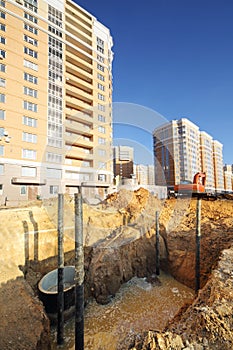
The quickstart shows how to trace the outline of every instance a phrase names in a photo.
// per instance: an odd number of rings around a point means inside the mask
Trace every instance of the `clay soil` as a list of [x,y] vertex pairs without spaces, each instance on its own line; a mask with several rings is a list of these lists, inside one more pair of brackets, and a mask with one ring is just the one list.
[[[55,200],[42,203],[37,201],[23,208],[1,208],[0,213],[0,247],[1,251],[0,260],[1,265],[0,280],[0,317],[1,321],[0,332],[0,349],[18,350],[49,349],[46,337],[49,331],[49,324],[41,303],[27,282],[23,279],[26,265],[29,261],[40,262],[57,255],[57,236],[56,232],[57,218],[57,204]],[[85,246],[94,247],[126,243],[140,239],[147,231],[150,239],[155,234],[155,212],[159,210],[160,218],[160,233],[166,249],[162,257],[162,263],[177,279],[193,288],[194,261],[193,248],[195,241],[196,213],[196,200],[182,199],[159,200],[151,195],[144,189],[132,192],[123,190],[108,197],[104,202],[92,207],[84,203],[84,234]],[[206,201],[202,200],[202,250],[206,252],[202,260],[202,287],[205,285],[223,250],[231,247],[233,234],[233,200]],[[64,246],[66,253],[74,249],[74,242],[73,229],[74,223],[73,208],[73,200],[67,197],[65,204],[65,219],[66,225]]]

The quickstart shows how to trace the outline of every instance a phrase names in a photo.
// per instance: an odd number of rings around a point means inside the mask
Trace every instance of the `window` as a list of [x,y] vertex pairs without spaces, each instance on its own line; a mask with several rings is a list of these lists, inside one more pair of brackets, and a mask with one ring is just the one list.
[[1,0],[0,3],[1,6],[4,7],[5,7],[5,1]]
[[62,177],[62,171],[61,169],[47,168],[46,174],[47,172],[47,178],[61,179]]
[[6,14],[4,12],[0,11],[0,18],[5,19],[6,18]]
[[105,122],[106,118],[102,115],[99,114],[98,117],[98,121]]
[[104,54],[104,49],[98,45],[97,46],[97,51],[103,54]]
[[105,88],[102,84],[98,83],[97,85],[98,89],[102,90],[103,92],[105,89]]
[[24,132],[22,134],[22,140],[27,142],[36,143],[37,143],[37,135],[35,134]]
[[22,152],[22,158],[31,159],[35,160],[37,155],[37,152],[35,150],[23,149]]
[[26,195],[27,193],[27,187],[25,185],[21,185],[23,186],[20,186],[20,195]]
[[38,78],[30,74],[26,73],[24,73],[24,80],[28,81],[32,83],[37,84],[38,82]]
[[0,50],[0,55],[2,58],[6,58],[6,51],[2,50]]
[[102,157],[105,157],[106,155],[106,150],[102,149],[99,149],[98,151],[98,155]]
[[35,51],[27,47],[24,47],[24,53],[30,55],[32,57],[37,59],[38,57],[38,53]]
[[0,87],[5,87],[6,85],[6,80],[4,78],[0,78]]
[[37,18],[25,12],[24,14],[24,18],[36,24],[37,24],[38,20],[37,22]]
[[0,64],[0,70],[1,72],[5,72],[6,70],[6,65],[4,64]]
[[58,163],[62,163],[62,154],[53,153],[51,152],[47,152],[46,155],[46,161],[51,162]]
[[0,37],[0,43],[2,44],[6,44],[6,38],[1,36]]
[[98,168],[101,169],[106,169],[106,163],[104,162],[98,162]]
[[21,122],[25,125],[32,127],[37,127],[37,119],[31,118],[32,117],[23,116],[23,121]]
[[38,71],[38,64],[32,62],[25,59],[24,60],[24,66],[28,68],[32,69],[36,71]]
[[103,66],[99,64],[97,64],[97,69],[98,69],[103,72],[104,72],[104,66]]
[[0,145],[0,156],[3,156],[4,154],[4,146],[2,145]]
[[35,39],[29,36],[25,35],[24,36],[24,41],[25,41],[35,46],[37,46],[38,41]]
[[83,167],[90,167],[90,161],[83,161],[82,164]]
[[31,89],[33,88],[25,87],[24,85],[24,94],[32,97],[37,98],[37,90]]
[[103,75],[99,73],[97,74],[97,78],[101,80],[102,81],[106,80],[105,79]]
[[0,164],[0,175],[3,175],[4,173],[4,164]]
[[30,167],[22,166],[21,171],[21,176],[30,177],[36,177],[37,172],[36,169],[37,171],[36,167]]
[[104,95],[103,95],[99,93],[98,94],[98,99],[104,101],[105,101],[105,99]]
[[53,186],[55,185],[51,186],[50,187],[50,194],[54,194],[52,195],[58,194],[58,186]]
[[98,104],[98,110],[103,111],[105,111],[105,106],[100,104]]
[[106,175],[104,174],[98,174],[98,181],[105,182],[106,182]]
[[104,47],[104,42],[101,38],[97,37],[97,44],[102,47]]
[[24,1],[24,6],[30,10],[36,13],[37,13],[37,5],[36,1],[30,0],[26,1]]
[[104,63],[104,57],[102,57],[102,56],[97,54],[97,60],[98,60],[103,63]]
[[5,110],[0,109],[0,120],[5,120]]
[[31,102],[27,101],[23,101],[23,108],[30,111],[35,112],[37,112],[37,104],[35,104]]
[[25,23],[24,25],[24,29],[27,30],[32,33],[36,35],[38,34],[38,30],[37,29],[33,27],[28,24]]
[[5,103],[5,94],[0,93],[0,102]]
[[105,127],[102,126],[98,126],[98,131],[101,133],[105,133]]
[[5,24],[0,23],[0,30],[5,32],[6,31],[6,27]]
[[106,139],[101,137],[98,137],[98,144],[106,144]]

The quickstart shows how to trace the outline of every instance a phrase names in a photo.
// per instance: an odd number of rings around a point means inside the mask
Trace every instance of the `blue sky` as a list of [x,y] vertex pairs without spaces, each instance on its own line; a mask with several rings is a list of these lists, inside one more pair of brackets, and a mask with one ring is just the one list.
[[[101,22],[110,28],[114,40],[113,87],[113,102],[124,102],[144,106],[157,112],[168,120],[186,117],[198,125],[200,129],[207,132],[224,144],[224,163],[233,164],[233,155],[232,151],[233,137],[233,0],[145,0],[141,2],[130,0],[111,1],[107,0],[78,0],[77,3],[91,13]],[[124,131],[122,126],[115,125],[114,132],[114,138],[126,138],[130,134],[133,139],[134,132]],[[143,134],[139,143],[144,143],[146,147],[150,149],[152,144],[148,131],[148,137]],[[135,161],[148,163],[141,155]],[[136,138],[140,139],[139,131],[135,129]]]

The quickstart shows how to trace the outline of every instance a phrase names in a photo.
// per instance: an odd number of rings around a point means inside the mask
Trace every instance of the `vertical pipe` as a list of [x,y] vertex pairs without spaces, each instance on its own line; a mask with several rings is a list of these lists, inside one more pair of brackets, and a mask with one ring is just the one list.
[[197,201],[196,214],[196,257],[195,276],[195,292],[197,293],[200,288],[200,251],[201,233],[201,199],[198,195]]
[[61,345],[64,341],[64,264],[63,241],[63,227],[64,199],[64,195],[62,194],[58,194],[58,274],[57,278],[58,282],[58,287],[57,310],[57,344]]
[[159,211],[156,211],[156,275],[159,275],[160,273],[160,255],[159,238]]
[[82,197],[81,193],[76,193],[75,196],[75,350],[84,350],[84,261],[83,238],[83,220],[82,201]]

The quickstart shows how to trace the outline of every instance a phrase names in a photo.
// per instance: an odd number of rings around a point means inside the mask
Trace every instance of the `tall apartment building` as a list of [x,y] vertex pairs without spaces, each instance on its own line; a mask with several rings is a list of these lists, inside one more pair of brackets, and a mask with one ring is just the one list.
[[33,199],[37,196],[45,198],[60,192],[75,192],[79,186],[88,186],[98,188],[107,188],[112,181],[113,174],[112,161],[112,63],[113,56],[112,49],[113,42],[110,31],[93,16],[71,0],[1,0],[0,7],[0,128],[2,138],[0,142],[0,189],[2,197],[10,201]]
[[233,192],[233,166],[231,165],[225,165],[223,169],[224,173],[224,187],[226,192]]
[[173,120],[159,127],[154,130],[154,143],[155,165],[155,184],[158,185],[173,186],[184,181],[193,181],[193,177],[198,171],[206,172],[206,177],[207,181],[206,186],[206,190],[215,190],[220,191],[224,190],[223,171],[223,167],[222,144],[214,139],[208,134],[199,130],[199,127],[184,117],[179,120]]
[[148,165],[139,164],[135,165],[135,172],[137,181],[139,185],[144,185],[148,186],[148,185],[152,186],[155,185],[155,179],[154,174],[155,176],[154,169],[154,165]]
[[125,178],[131,178],[131,177],[134,172],[134,164],[133,166],[134,158],[134,151],[133,147],[125,146],[119,146],[121,145],[113,147],[113,155],[114,175],[115,177],[118,176]]
[[185,180],[192,180],[195,173],[201,169],[200,153],[199,148],[199,128],[187,119],[183,118],[179,120],[174,120],[159,127],[154,130],[154,137],[153,135],[154,143],[155,165],[155,185],[172,186],[176,183],[179,183]]

